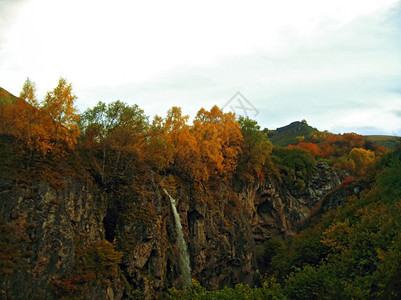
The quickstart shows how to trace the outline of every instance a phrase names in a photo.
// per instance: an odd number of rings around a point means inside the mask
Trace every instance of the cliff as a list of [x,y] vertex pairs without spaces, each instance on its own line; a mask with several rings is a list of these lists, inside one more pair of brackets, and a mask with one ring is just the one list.
[[69,178],[64,178],[65,188],[59,191],[46,182],[40,181],[30,184],[32,185],[21,184],[2,178],[0,182],[1,195],[0,206],[1,225],[3,233],[2,238],[2,255],[4,259],[3,273],[6,262],[11,269],[2,280],[2,294],[7,299],[25,299],[37,296],[45,298],[53,296],[49,288],[49,284],[52,280],[71,273],[77,264],[76,257],[77,250],[104,239],[104,228],[102,222],[105,216],[106,204],[98,188],[92,184],[90,180],[80,180]]
[[342,172],[339,172],[329,167],[327,163],[321,162],[316,164],[316,168],[312,175],[307,181],[304,188],[298,190],[292,189],[285,185],[278,185],[272,181],[263,182],[247,188],[240,196],[245,205],[254,239],[256,243],[262,242],[269,238],[276,236],[286,237],[295,235],[298,223],[303,221],[312,213],[312,209],[318,205],[323,196],[336,187],[341,184],[341,179],[347,175]]
[[93,181],[89,175],[76,177],[67,175],[62,178],[64,186],[57,188],[43,180],[37,179],[28,184],[19,184],[3,175],[0,181],[0,206],[2,271],[1,290],[2,298],[19,299],[36,297],[46,299],[81,296],[94,299],[157,298],[171,286],[181,287],[183,282],[173,215],[169,200],[162,188],[166,188],[175,199],[190,257],[192,277],[208,288],[215,289],[233,285],[239,282],[253,284],[256,277],[255,245],[273,236],[290,236],[295,234],[297,223],[308,217],[312,209],[327,192],[340,184],[340,175],[324,163],[319,163],[312,175],[300,189],[295,189],[268,179],[264,181],[242,187],[240,192],[234,190],[225,182],[212,182],[200,189],[196,189],[189,183],[176,178],[169,178],[148,174],[147,179],[139,188],[116,194]]

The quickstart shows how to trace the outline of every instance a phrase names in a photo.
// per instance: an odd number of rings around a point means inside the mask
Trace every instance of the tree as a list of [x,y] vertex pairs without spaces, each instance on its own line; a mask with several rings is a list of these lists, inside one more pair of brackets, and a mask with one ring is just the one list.
[[179,171],[184,172],[191,177],[196,177],[198,163],[199,165],[200,155],[199,145],[188,123],[189,116],[182,114],[181,108],[177,107],[172,107],[168,112],[165,120],[163,126],[165,133],[166,144],[173,148],[172,159],[173,171]]
[[116,101],[107,105],[100,101],[94,108],[86,110],[83,114],[80,125],[83,133],[83,140],[84,144],[91,152],[94,165],[101,177],[103,182],[106,182],[114,176],[123,176],[133,167],[133,163],[141,158],[143,154],[142,149],[148,137],[147,134],[148,127],[147,118],[144,114],[143,110],[136,105],[130,106],[120,101]]
[[296,146],[290,145],[289,148],[297,147],[298,148],[306,150],[311,154],[314,159],[317,156],[321,156],[321,151],[318,145],[315,144],[310,142],[299,142]]
[[[38,127],[37,127],[39,115],[39,104],[36,97],[36,84],[27,78],[24,84],[20,93],[20,98],[28,103],[28,105],[21,103],[17,103],[22,109],[18,122],[23,122],[26,130],[27,140],[28,145],[32,151],[34,147],[33,143],[37,143],[41,140],[38,137]],[[47,147],[41,149],[43,153],[47,152]],[[36,142],[34,140],[36,136]],[[31,105],[32,107],[28,106]]]
[[53,135],[55,140],[56,146],[60,141],[65,143],[71,149],[75,143],[76,144],[80,132],[78,128],[79,116],[74,103],[77,98],[75,94],[73,94],[72,87],[64,78],[60,78],[57,86],[52,92],[48,92],[42,104],[42,110],[54,120],[54,131]]
[[324,141],[323,144],[327,144],[335,150],[335,153],[337,157],[342,157],[340,156],[346,155],[354,148],[362,148],[365,142],[364,137],[355,133],[346,133],[342,135],[338,135],[332,134],[333,135],[328,135]]
[[237,159],[241,151],[241,143],[243,139],[241,132],[240,125],[235,119],[235,115],[230,112],[224,113],[215,105],[209,112],[202,108],[198,113],[193,123],[192,131],[199,146],[200,160],[197,177],[207,181],[212,176],[230,177],[237,166]]
[[36,84],[33,82],[28,78],[27,78],[23,86],[19,97],[27,102],[31,105],[35,107],[39,107],[39,104],[36,97],[36,90],[37,92]]
[[375,155],[373,151],[367,150],[360,148],[354,148],[350,151],[349,156],[349,158],[354,161],[355,165],[355,170],[358,176],[362,178],[371,175],[372,172],[374,172],[375,159]]
[[32,159],[33,152],[37,150],[45,155],[51,150],[53,149],[52,136],[54,123],[48,115],[43,113],[37,101],[35,93],[36,87],[34,83],[27,79],[23,86],[22,90],[20,94],[20,98],[16,98],[4,105],[0,107],[0,113],[1,117],[0,128],[0,133],[14,136],[22,147],[19,152],[22,153],[22,149],[28,148],[29,152],[28,162]]
[[256,178],[262,179],[264,177],[263,170],[267,157],[272,151],[272,145],[265,134],[261,131],[259,126],[256,121],[246,118],[240,117],[238,122],[241,124],[241,132],[243,137],[243,141],[241,144],[241,153],[239,156],[239,161],[236,173],[240,180],[250,182],[254,182]]

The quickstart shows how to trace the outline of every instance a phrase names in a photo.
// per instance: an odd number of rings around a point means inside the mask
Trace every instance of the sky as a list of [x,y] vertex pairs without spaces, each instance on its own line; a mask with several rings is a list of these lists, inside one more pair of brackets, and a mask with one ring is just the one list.
[[36,83],[38,98],[43,99],[47,91],[54,89],[60,77],[64,77],[71,83],[78,98],[77,107],[81,112],[101,101],[108,103],[116,100],[139,105],[151,119],[156,114],[164,117],[171,106],[180,106],[184,113],[194,117],[201,106],[209,110],[213,105],[256,120],[262,128],[274,129],[295,121],[306,120],[310,126],[336,133],[353,132],[361,134],[378,134],[401,135],[401,1],[391,0],[283,0],[277,1],[193,0],[147,1],[121,0],[0,0],[0,86],[17,96],[27,77]]

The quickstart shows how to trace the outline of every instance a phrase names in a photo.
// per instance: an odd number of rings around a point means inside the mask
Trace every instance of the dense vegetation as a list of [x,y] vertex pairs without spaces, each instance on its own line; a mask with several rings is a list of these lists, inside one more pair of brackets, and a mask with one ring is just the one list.
[[349,197],[345,206],[315,218],[308,227],[286,241],[276,238],[266,241],[264,252],[260,258],[265,275],[260,286],[252,289],[241,284],[237,285],[234,289],[228,288],[218,291],[208,291],[195,282],[191,289],[179,291],[173,289],[169,291],[173,299],[285,299],[399,299],[401,295],[401,158],[401,148],[394,152],[386,154],[376,169],[378,173],[373,184],[359,195]]
[[[345,170],[353,175],[340,188],[352,189],[357,181],[364,190],[347,197],[345,206],[326,213],[319,212],[301,226],[302,230],[295,236],[287,240],[275,238],[266,241],[263,250],[257,258],[262,276],[260,285],[252,289],[243,284],[217,291],[208,291],[195,281],[192,288],[180,291],[173,289],[168,292],[172,298],[262,299],[269,298],[313,299],[322,298],[400,298],[401,266],[401,222],[401,151],[388,152],[385,147],[367,142],[363,137],[354,133],[339,135],[313,130],[303,121],[301,133],[289,147],[273,146],[268,138],[269,132],[261,130],[255,121],[236,117],[230,112],[224,113],[216,105],[209,111],[202,108],[190,125],[179,107],[172,107],[165,118],[157,116],[151,121],[138,106],[117,101],[107,104],[100,102],[79,116],[75,106],[76,98],[69,83],[61,77],[56,88],[48,93],[41,103],[35,97],[35,84],[28,79],[18,99],[0,90],[0,126],[1,142],[0,171],[3,176],[8,176],[19,182],[41,178],[62,189],[62,175],[68,170],[78,176],[83,168],[103,188],[114,195],[114,214],[120,213],[118,221],[106,218],[105,223],[110,229],[105,240],[86,247],[76,247],[76,258],[81,262],[70,276],[53,281],[57,297],[82,295],[81,287],[90,286],[99,278],[106,283],[111,274],[116,274],[127,241],[115,234],[113,229],[126,218],[137,218],[139,222],[152,222],[152,211],[144,207],[136,207],[137,197],[150,197],[142,187],[142,182],[156,181],[161,185],[172,186],[186,184],[195,191],[213,189],[213,183],[221,181],[238,190],[242,185],[271,180],[282,184],[294,191],[301,190],[314,169],[316,161],[324,161],[336,168]],[[11,241],[24,238],[11,234],[19,229],[6,225],[0,220],[1,239],[0,255],[2,259],[0,271],[3,276],[9,274],[21,254],[13,250]],[[229,209],[238,208],[235,203],[231,203]]]

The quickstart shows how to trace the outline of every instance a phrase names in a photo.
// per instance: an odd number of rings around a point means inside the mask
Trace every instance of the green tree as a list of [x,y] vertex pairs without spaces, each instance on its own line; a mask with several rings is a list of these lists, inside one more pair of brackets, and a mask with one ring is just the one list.
[[267,158],[272,152],[272,145],[265,134],[260,129],[260,127],[257,122],[248,118],[240,117],[239,121],[243,138],[243,142],[241,144],[241,153],[239,157],[239,161],[236,173],[241,181],[249,182],[253,182],[257,179],[263,179],[263,168]]
[[134,162],[139,160],[143,154],[143,146],[148,137],[147,133],[148,127],[148,120],[143,111],[136,104],[130,106],[118,100],[107,105],[100,101],[94,108],[86,110],[82,115],[81,126],[83,133],[83,141],[86,146],[91,152],[92,161],[96,169],[101,176],[104,183],[115,176],[124,176],[133,166]]

